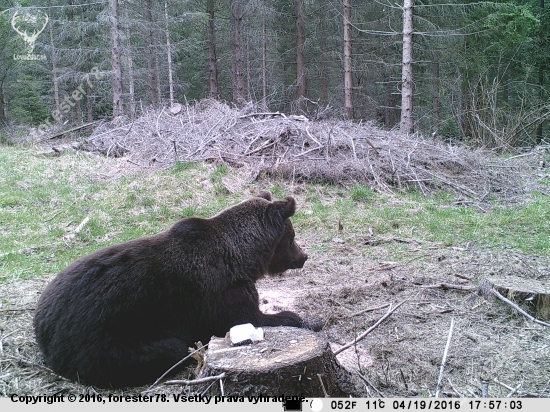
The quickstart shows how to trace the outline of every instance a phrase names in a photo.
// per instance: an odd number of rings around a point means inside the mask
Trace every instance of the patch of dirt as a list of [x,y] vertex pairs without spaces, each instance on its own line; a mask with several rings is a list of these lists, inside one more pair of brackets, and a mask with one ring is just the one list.
[[[471,245],[467,248],[446,247],[436,243],[410,241],[405,249],[401,247],[402,259],[396,262],[387,262],[387,251],[379,244],[391,242],[408,242],[403,239],[368,239],[350,235],[342,239],[327,241],[325,252],[307,251],[310,257],[303,269],[288,272],[284,276],[262,279],[258,285],[262,307],[266,311],[295,310],[303,315],[320,317],[326,323],[322,331],[334,350],[353,340],[385,314],[389,304],[405,303],[361,341],[338,355],[338,359],[362,384],[363,396],[405,397],[434,395],[452,317],[455,323],[443,376],[441,392],[443,396],[472,397],[481,395],[481,380],[488,381],[490,397],[523,396],[550,397],[550,328],[529,321],[516,310],[487,294],[479,286],[483,279],[509,274],[550,284],[550,258],[512,253],[482,251]],[[12,394],[108,393],[64,380],[51,372],[44,366],[33,336],[32,323],[33,310],[39,295],[47,283],[46,279],[14,281],[0,285],[0,397]],[[201,387],[174,388],[160,385],[154,391],[160,393],[201,392]],[[461,286],[464,290],[440,287],[442,283]],[[527,300],[516,303],[526,310],[531,310]],[[147,388],[135,388],[136,393]]]

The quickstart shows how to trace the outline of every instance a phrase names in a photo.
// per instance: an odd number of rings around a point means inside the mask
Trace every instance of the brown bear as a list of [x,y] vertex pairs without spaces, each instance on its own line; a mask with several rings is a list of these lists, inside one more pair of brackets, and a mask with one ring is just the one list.
[[119,388],[150,383],[188,354],[188,348],[198,341],[208,342],[213,335],[222,336],[234,325],[248,323],[258,326],[292,326],[320,330],[319,321],[308,323],[295,313],[287,311],[274,314],[264,314],[259,309],[259,299],[255,282],[266,274],[277,274],[289,269],[302,268],[308,257],[294,241],[295,232],[289,218],[295,213],[296,203],[291,196],[275,202],[268,191],[261,191],[259,195],[223,211],[210,219],[186,218],[176,223],[168,230],[159,234],[108,247],[79,259],[58,274],[45,289],[39,300],[34,317],[36,339],[46,362],[55,372],[72,380],[95,386]]

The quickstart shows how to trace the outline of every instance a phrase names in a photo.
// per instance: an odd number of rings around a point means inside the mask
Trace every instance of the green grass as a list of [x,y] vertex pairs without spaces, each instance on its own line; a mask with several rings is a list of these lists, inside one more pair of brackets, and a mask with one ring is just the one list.
[[[70,153],[57,157],[44,157],[34,152],[13,147],[0,146],[0,282],[14,279],[53,275],[79,257],[108,245],[160,232],[181,218],[194,216],[208,217],[245,198],[242,192],[231,193],[224,184],[224,180],[238,172],[225,167],[178,162],[174,167],[163,171],[110,178],[108,171],[122,165],[113,159],[104,159],[80,153]],[[531,254],[550,255],[550,197],[533,193],[532,201],[516,208],[496,206],[486,213],[473,207],[454,206],[452,194],[441,194],[427,198],[414,190],[391,197],[377,193],[368,187],[356,185],[350,188],[308,184],[303,191],[297,193],[298,209],[293,219],[299,241],[301,233],[309,233],[307,246],[311,251],[324,252],[332,250],[331,239],[338,236],[351,243],[369,233],[369,227],[378,236],[394,236],[459,246],[471,241],[483,248],[509,249]],[[289,182],[275,181],[263,182],[261,187],[270,190],[277,199],[292,194]],[[90,222],[73,238],[69,237],[87,216]],[[242,189],[256,192],[260,187],[250,184]],[[389,244],[383,247],[393,248],[398,251],[399,245]],[[338,220],[345,230],[337,232]]]
[[354,185],[350,190],[350,196],[351,200],[361,202],[366,202],[366,201],[374,199],[375,195],[375,193],[370,187],[361,185]]
[[228,174],[229,170],[226,165],[222,165],[217,167],[211,174],[210,179],[213,184],[215,193],[218,196],[225,196],[229,194],[228,189],[224,186],[222,181],[223,177]]
[[453,206],[451,202],[445,202],[436,198],[424,198],[420,200],[415,196],[402,195],[397,199],[386,203],[380,202],[380,195],[373,204],[364,204],[343,200],[336,202],[331,208],[324,205],[316,205],[312,206],[313,216],[318,215],[325,226],[331,226],[337,219],[336,215],[331,218],[329,210],[334,209],[338,217],[349,231],[360,232],[362,228],[371,227],[376,235],[393,236],[440,242],[449,245],[461,245],[472,241],[484,247],[497,247],[516,250],[526,253],[546,255],[550,253],[550,197],[540,197],[533,202],[516,208],[496,207],[486,213],[473,207]]

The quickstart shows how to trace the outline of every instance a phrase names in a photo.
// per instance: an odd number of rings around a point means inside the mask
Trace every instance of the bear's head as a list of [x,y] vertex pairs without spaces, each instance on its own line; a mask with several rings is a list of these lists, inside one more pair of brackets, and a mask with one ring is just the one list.
[[262,190],[257,196],[272,202],[271,206],[277,209],[277,214],[284,219],[284,225],[282,235],[276,246],[274,254],[271,257],[268,266],[268,274],[274,275],[282,273],[289,269],[302,268],[308,257],[306,253],[299,247],[295,241],[295,232],[289,218],[295,213],[296,207],[296,203],[293,197],[287,197],[280,201],[273,201],[270,191]]
[[268,267],[268,274],[279,274],[289,269],[294,269],[303,267],[308,257],[306,253],[298,246],[294,239],[295,233],[291,221],[286,219],[282,238],[277,245],[274,253],[270,260]]

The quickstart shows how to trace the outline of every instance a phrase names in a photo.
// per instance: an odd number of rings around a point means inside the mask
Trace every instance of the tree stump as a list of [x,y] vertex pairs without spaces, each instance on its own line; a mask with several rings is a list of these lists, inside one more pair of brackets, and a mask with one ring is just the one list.
[[543,320],[550,320],[550,284],[548,280],[542,281],[514,276],[505,276],[501,277],[493,277],[487,278],[488,282],[492,284],[495,288],[510,300],[519,303],[528,299],[534,304],[530,308],[536,318]]
[[[347,397],[355,392],[350,373],[339,364],[328,343],[321,335],[309,330],[290,327],[263,327],[265,340],[245,346],[232,346],[228,337],[224,338],[212,337],[205,358],[205,365],[198,378],[218,375],[222,373],[226,374],[223,384],[225,395],[263,396]],[[219,388],[218,384],[213,387]]]

